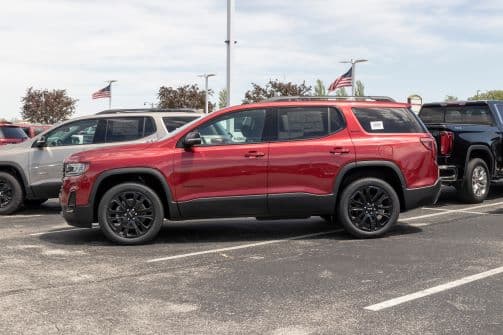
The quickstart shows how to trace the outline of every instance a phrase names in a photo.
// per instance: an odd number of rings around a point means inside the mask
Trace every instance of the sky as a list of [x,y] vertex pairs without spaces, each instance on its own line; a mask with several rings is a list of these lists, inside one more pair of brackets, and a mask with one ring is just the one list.
[[[476,94],[477,90],[503,89],[503,0],[466,1],[462,0],[236,0],[234,33],[235,41],[231,104],[239,104],[252,82],[264,85],[270,78],[313,85],[318,78],[327,85],[348,69],[340,61],[352,58],[366,58],[369,62],[357,65],[356,78],[364,82],[367,95],[387,95],[404,102],[410,94],[420,94],[425,102],[443,100],[446,95],[453,95],[463,99]],[[140,108],[147,102],[156,102],[159,86],[204,85],[200,73],[216,73],[215,77],[210,78],[210,88],[217,92],[225,87],[226,67],[226,0],[107,0],[0,0],[0,118],[12,119],[20,116],[21,98],[29,87],[40,89],[66,89],[69,95],[78,99],[76,116],[92,114],[108,107],[108,99],[92,100],[91,93],[105,86],[108,79],[116,79],[113,89],[113,108]]]

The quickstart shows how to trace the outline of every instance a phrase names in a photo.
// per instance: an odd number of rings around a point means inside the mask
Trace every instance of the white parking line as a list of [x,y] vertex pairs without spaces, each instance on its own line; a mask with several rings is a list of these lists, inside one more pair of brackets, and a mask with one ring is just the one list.
[[[445,215],[452,214],[452,212],[439,212],[441,213],[436,213],[423,215],[412,217],[400,219],[398,220],[404,222],[414,220],[432,217],[440,216]],[[473,206],[460,209],[461,210],[465,211],[469,211],[475,209],[490,207],[499,205],[503,205],[503,202],[499,202],[495,203],[488,204]]]
[[422,209],[426,210],[437,211],[451,212],[462,213],[472,214],[481,215],[486,215],[489,213],[481,212],[470,211],[459,209],[461,210],[454,210],[439,208],[433,208],[423,207]]
[[410,301],[434,294],[457,287],[475,281],[492,276],[503,273],[503,266],[488,271],[473,275],[469,276],[447,283],[440,285],[414,293],[389,300],[373,305],[365,307],[364,309],[374,311],[378,311],[401,304]]
[[48,234],[65,232],[72,231],[82,230],[86,230],[95,229],[93,228],[71,228],[67,229],[62,229],[50,231],[45,232],[33,233],[28,235],[31,236],[37,236],[44,235]]
[[305,238],[318,236],[341,232],[344,230],[342,229],[336,229],[328,231],[296,236],[286,238],[255,243],[246,244],[223,248],[215,249],[208,250],[177,255],[158,258],[147,260],[147,263],[151,263],[171,260],[196,256],[214,253],[218,253],[228,251],[242,249],[255,247],[272,244],[284,242],[292,240],[296,240]]

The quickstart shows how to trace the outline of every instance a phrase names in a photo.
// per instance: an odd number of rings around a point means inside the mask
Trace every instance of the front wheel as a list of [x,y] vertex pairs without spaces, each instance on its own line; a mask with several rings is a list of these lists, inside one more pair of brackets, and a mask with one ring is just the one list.
[[107,238],[116,243],[129,245],[142,244],[150,241],[157,236],[162,226],[164,218],[164,212],[163,205],[158,195],[151,189],[145,185],[134,183],[124,183],[113,187],[105,193],[99,204],[98,211],[98,219],[101,229]]
[[467,203],[481,203],[486,199],[489,192],[490,179],[489,174],[489,170],[484,160],[478,158],[468,161],[467,167],[464,179],[461,184],[457,188],[460,200]]
[[359,238],[368,238],[380,236],[386,233],[397,222],[400,211],[400,204],[399,199],[394,189],[386,182],[377,178],[363,178],[353,182],[346,187],[339,198],[337,215],[339,220],[347,232],[353,236]]
[[22,205],[24,196],[22,187],[19,181],[12,175],[8,173],[4,172],[0,172],[0,215],[8,215],[13,213],[19,209]]

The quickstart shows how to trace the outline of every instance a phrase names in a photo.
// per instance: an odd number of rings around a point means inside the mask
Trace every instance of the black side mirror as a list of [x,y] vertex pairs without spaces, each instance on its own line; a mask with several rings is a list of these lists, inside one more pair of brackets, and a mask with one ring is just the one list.
[[38,139],[37,140],[34,145],[35,146],[40,148],[45,146],[46,144],[46,140],[45,136],[42,136]]
[[199,132],[195,131],[187,134],[185,138],[183,143],[185,148],[189,148],[195,145],[200,145],[202,142],[201,136],[200,136]]

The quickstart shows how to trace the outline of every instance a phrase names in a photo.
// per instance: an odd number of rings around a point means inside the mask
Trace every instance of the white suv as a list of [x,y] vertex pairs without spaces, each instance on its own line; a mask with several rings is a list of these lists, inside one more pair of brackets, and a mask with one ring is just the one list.
[[125,144],[157,141],[188,122],[193,121],[203,116],[192,110],[184,109],[123,109],[119,110],[108,110],[95,115],[77,118],[58,125],[31,139],[19,144],[2,146],[0,153],[0,215],[11,214],[20,208],[23,204],[36,205],[44,203],[48,198],[57,198],[61,184],[64,159],[71,154],[101,147]]

